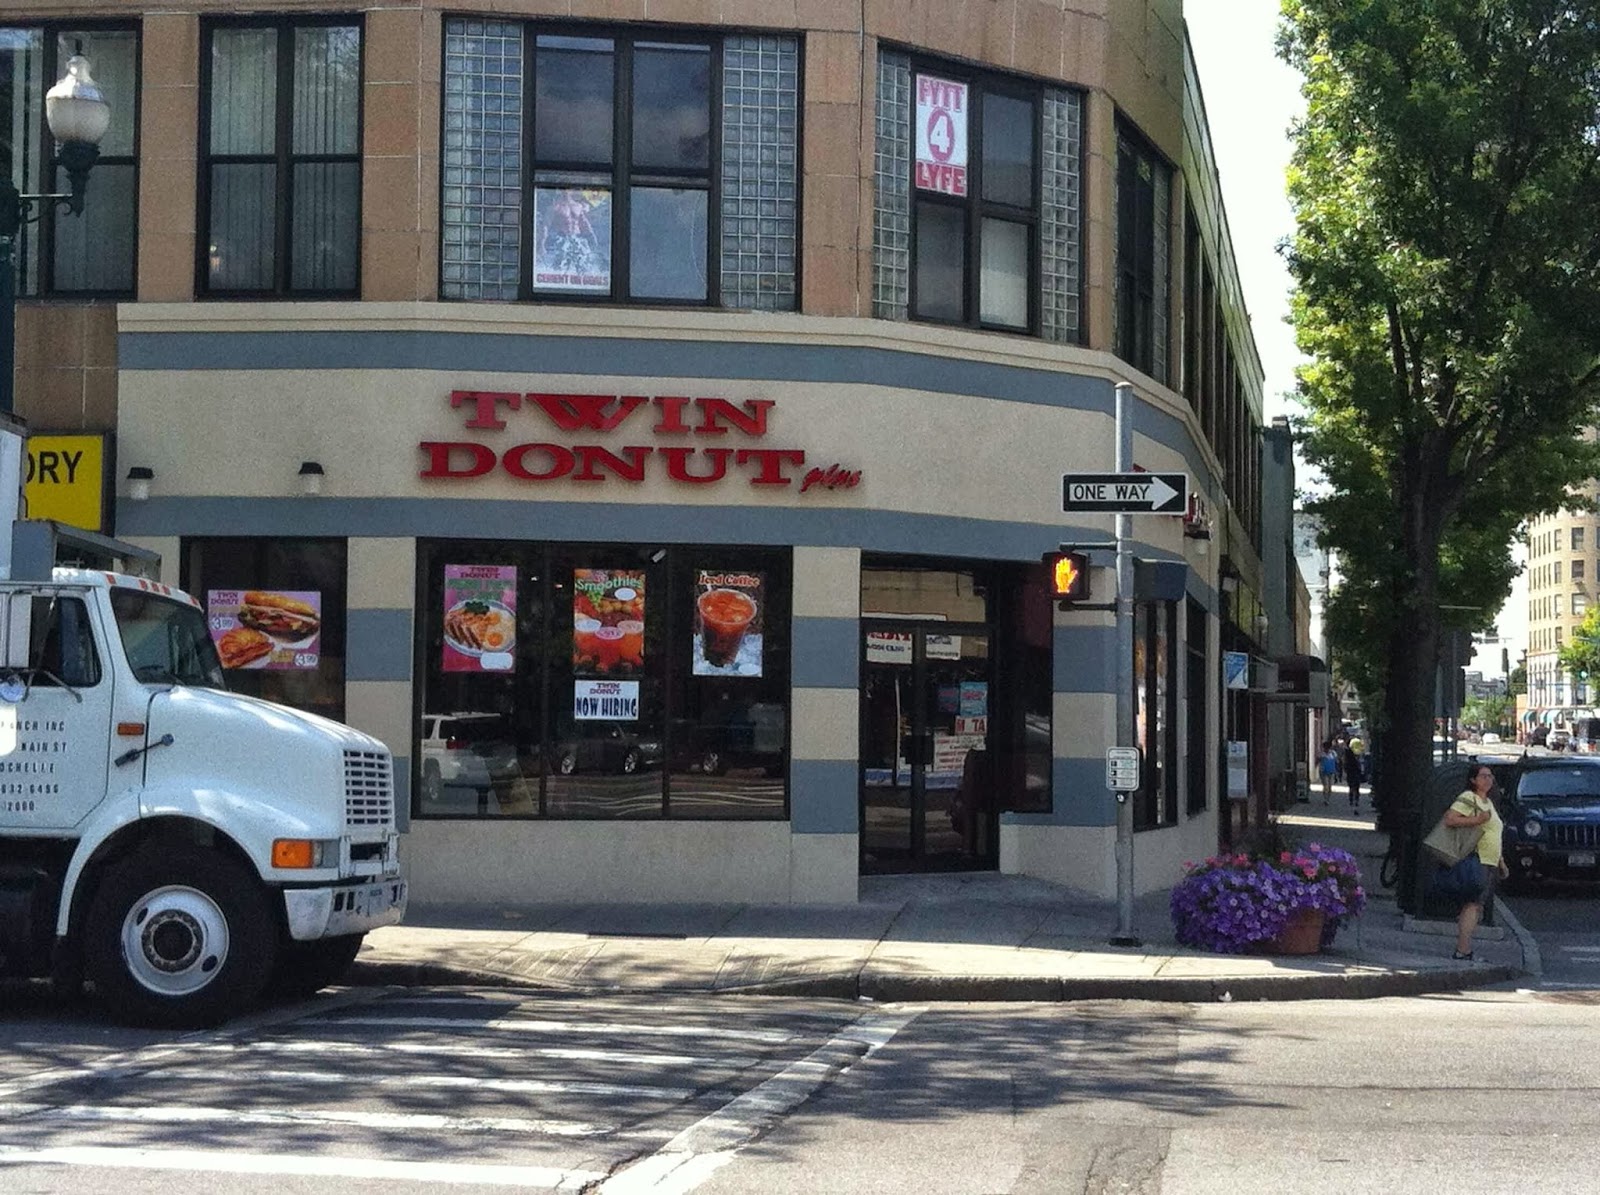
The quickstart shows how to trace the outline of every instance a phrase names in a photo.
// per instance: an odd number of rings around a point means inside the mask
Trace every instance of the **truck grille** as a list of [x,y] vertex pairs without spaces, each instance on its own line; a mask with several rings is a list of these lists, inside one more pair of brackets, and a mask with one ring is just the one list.
[[346,823],[348,827],[387,826],[393,822],[393,769],[391,756],[386,752],[347,749],[344,753],[346,796]]
[[1591,848],[1600,847],[1600,826],[1583,824],[1559,824],[1550,826],[1552,845],[1558,847],[1577,848]]

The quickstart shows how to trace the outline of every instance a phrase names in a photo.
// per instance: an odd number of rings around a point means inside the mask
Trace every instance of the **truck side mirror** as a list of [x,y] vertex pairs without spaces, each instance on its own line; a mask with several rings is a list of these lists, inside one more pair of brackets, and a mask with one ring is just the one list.
[[7,670],[22,670],[31,666],[31,634],[33,599],[30,593],[16,593],[0,599],[0,632],[4,636],[2,664]]

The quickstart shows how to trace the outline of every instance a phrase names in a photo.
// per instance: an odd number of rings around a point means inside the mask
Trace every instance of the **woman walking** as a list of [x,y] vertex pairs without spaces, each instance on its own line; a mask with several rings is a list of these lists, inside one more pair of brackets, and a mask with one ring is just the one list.
[[1334,778],[1338,768],[1338,758],[1331,740],[1324,740],[1318,766],[1322,789],[1322,804],[1327,805],[1330,800]]
[[1494,891],[1497,879],[1509,875],[1502,853],[1503,824],[1489,794],[1495,783],[1492,768],[1476,763],[1469,771],[1468,788],[1459,795],[1444,815],[1444,825],[1452,827],[1483,827],[1475,852],[1480,872],[1480,883],[1476,895],[1467,897],[1457,915],[1457,939],[1453,959],[1470,961],[1474,959],[1472,937],[1482,915],[1483,904]]

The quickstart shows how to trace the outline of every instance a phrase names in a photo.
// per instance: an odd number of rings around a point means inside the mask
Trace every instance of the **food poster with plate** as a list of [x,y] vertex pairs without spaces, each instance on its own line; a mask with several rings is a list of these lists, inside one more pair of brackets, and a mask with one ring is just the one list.
[[515,566],[446,564],[444,573],[443,672],[508,672],[514,670],[516,629],[517,573]]
[[207,590],[207,616],[211,637],[225,669],[287,671],[314,670],[320,665],[321,620],[321,591]]
[[763,676],[763,607],[764,573],[699,570],[696,577],[694,631],[692,649],[692,671],[695,676],[757,678]]
[[644,571],[637,569],[575,569],[573,591],[573,675],[591,677],[626,677],[641,674],[644,664],[646,603]]

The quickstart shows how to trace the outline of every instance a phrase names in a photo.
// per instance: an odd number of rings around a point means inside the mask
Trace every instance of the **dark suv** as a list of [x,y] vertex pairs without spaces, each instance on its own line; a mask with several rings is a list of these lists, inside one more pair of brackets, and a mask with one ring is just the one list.
[[1600,880],[1600,757],[1571,756],[1562,758],[1528,758],[1495,768],[1503,797],[1500,809],[1505,826],[1504,849],[1514,879],[1528,881],[1544,878]]

